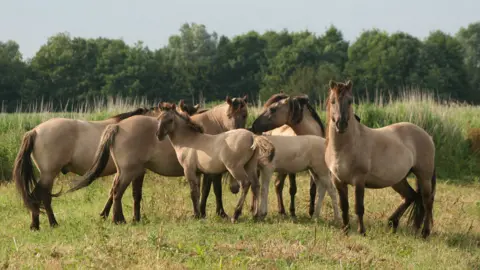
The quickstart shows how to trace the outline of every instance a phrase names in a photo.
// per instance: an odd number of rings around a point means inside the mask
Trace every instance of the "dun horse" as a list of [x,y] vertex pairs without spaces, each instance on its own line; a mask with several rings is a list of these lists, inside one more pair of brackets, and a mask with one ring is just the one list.
[[[265,103],[263,112],[257,118],[252,125],[251,131],[258,134],[262,132],[266,135],[280,135],[284,136],[305,135],[313,135],[325,137],[325,130],[322,121],[311,104],[309,103],[308,96],[298,96],[290,97],[282,92],[278,94],[275,94]],[[280,214],[285,214],[282,193],[286,174],[277,174],[277,178],[275,182],[279,211]],[[290,202],[290,214],[295,217],[295,197],[297,189],[296,184],[295,174],[289,174],[291,199]],[[316,192],[315,182],[311,177],[310,186],[310,196],[309,215],[312,216],[314,212],[314,207]],[[361,119],[356,115],[354,115],[358,122]]]
[[[365,229],[363,220],[364,210],[364,188],[371,188],[376,189],[380,188],[391,187],[403,197],[404,201],[389,218],[389,224],[395,232],[398,226],[400,218],[413,202],[413,209],[408,222],[414,221],[414,226],[417,231],[423,222],[422,236],[426,238],[430,234],[433,221],[433,209],[436,181],[434,162],[435,156],[435,145],[430,135],[423,129],[411,123],[406,122],[396,123],[385,127],[372,129],[354,120],[352,104],[353,97],[352,90],[352,82],[340,83],[331,81],[327,106],[327,137],[325,159],[329,169],[332,173],[339,195],[345,233],[349,231],[349,222],[348,185],[355,185],[355,212],[358,218],[358,232],[365,235]],[[417,193],[413,190],[407,181],[407,176],[411,172],[417,177]]]
[[[320,118],[313,107],[309,104],[307,96],[302,96],[290,97],[282,92],[271,96],[264,105],[264,110],[257,118],[252,125],[251,131],[258,134],[263,132],[266,135],[279,135],[284,136],[307,135],[316,135],[321,137],[325,136],[324,126]],[[278,212],[284,216],[285,210],[283,202],[283,190],[286,174],[278,173],[275,182],[278,206]],[[289,210],[292,217],[295,217],[295,196],[297,191],[296,178],[296,174],[289,174],[289,181],[290,185],[289,192],[291,197]],[[311,176],[310,185],[310,197],[309,214],[313,217],[316,192],[315,180]]]
[[[190,184],[194,213],[196,217],[200,215],[199,201],[199,173],[220,174],[228,171],[240,184],[242,191],[232,218],[232,222],[236,222],[241,213],[247,192],[251,186],[254,197],[254,216],[256,216],[256,201],[259,189],[257,171],[257,164],[266,165],[274,158],[274,147],[265,137],[256,135],[245,129],[237,129],[214,135],[204,134],[202,127],[196,124],[187,116],[178,113],[175,109],[175,104],[161,103],[159,107],[162,112],[158,117],[159,121],[157,135],[159,141],[164,141],[168,134],[169,139],[175,150],[178,161],[183,168],[185,176]],[[113,188],[119,190],[123,189],[124,184],[120,180]]]
[[[52,118],[40,124],[33,129],[25,133],[22,143],[14,164],[13,178],[26,207],[31,211],[32,222],[30,228],[34,230],[39,230],[39,219],[40,207],[45,209],[51,227],[58,225],[51,206],[52,197],[59,194],[51,194],[55,178],[61,171],[64,175],[70,172],[81,175],[87,171],[91,164],[95,155],[95,150],[100,140],[101,135],[105,127],[136,115],[155,116],[158,108],[154,107],[149,109],[139,108],[133,111],[119,114],[102,121],[89,121],[61,118]],[[109,175],[115,173],[115,168],[111,160],[101,175]],[[33,157],[35,164],[40,172],[38,183],[35,178],[31,155]],[[181,104],[181,108],[192,113],[198,111],[198,106],[193,107]]]
[[261,201],[260,205],[259,216],[265,216],[267,213],[268,192],[270,180],[273,171],[279,172],[283,174],[291,174],[309,170],[317,190],[317,199],[313,216],[317,219],[320,215],[322,203],[326,190],[331,198],[334,211],[334,217],[335,221],[340,221],[337,196],[333,183],[331,182],[329,169],[326,165],[324,157],[325,153],[325,139],[319,136],[311,135],[285,136],[274,136],[268,136],[268,140],[274,145],[275,151],[275,156],[270,166],[265,166],[261,168]]
[[[109,198],[101,215],[107,217],[113,202],[113,220],[116,224],[125,222],[121,204],[121,199],[126,188],[133,179],[132,188],[134,195],[134,221],[140,221],[140,204],[142,193],[143,178],[138,177],[147,169],[164,176],[184,176],[184,170],[177,160],[174,149],[169,141],[159,141],[155,135],[158,127],[158,122],[156,118],[136,116],[123,121],[118,124],[109,126],[105,129],[91,168],[87,171],[81,179],[77,180],[69,192],[88,186],[100,176],[106,165],[110,154],[115,162],[117,172]],[[192,120],[203,126],[204,130],[210,134],[216,134],[233,129],[244,127],[248,113],[246,97],[242,98],[227,98],[225,103],[192,116]],[[226,217],[223,207],[221,192],[221,175],[210,175],[204,174],[201,211],[201,216],[205,216],[206,201],[210,187],[213,180],[215,194],[217,198],[217,214],[221,216]],[[118,183],[122,183],[119,187]]]

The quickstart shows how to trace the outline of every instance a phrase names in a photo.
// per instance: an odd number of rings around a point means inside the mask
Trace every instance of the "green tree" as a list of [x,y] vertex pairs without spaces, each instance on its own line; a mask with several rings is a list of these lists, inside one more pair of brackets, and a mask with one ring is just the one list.
[[467,74],[470,92],[465,94],[464,99],[471,100],[476,102],[480,102],[480,22],[474,22],[476,23],[469,24],[466,28],[462,27],[459,31],[456,36],[463,48],[463,60]]

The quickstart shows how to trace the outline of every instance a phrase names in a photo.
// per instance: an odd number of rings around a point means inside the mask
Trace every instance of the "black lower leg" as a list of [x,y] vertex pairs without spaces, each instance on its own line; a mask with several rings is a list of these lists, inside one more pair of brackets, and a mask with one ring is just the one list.
[[203,179],[201,188],[202,190],[200,205],[200,214],[202,218],[205,217],[206,217],[206,205],[210,190],[211,189],[212,181],[211,175],[203,174]]
[[314,213],[315,207],[316,188],[316,185],[313,177],[311,177],[310,180],[310,196],[309,211],[309,215],[312,217]]
[[[221,217],[224,218],[228,217],[224,209],[222,197],[222,176],[220,175],[214,175],[216,176],[212,176],[212,180],[214,193],[216,198],[216,214]],[[206,209],[202,210],[205,211],[205,210]]]
[[291,217],[295,217],[296,216],[295,211],[295,196],[297,192],[296,178],[296,174],[289,174],[289,180],[290,186],[289,191],[291,199],[290,202],[290,208],[289,208]]
[[357,185],[355,188],[355,211],[357,216],[358,224],[358,229],[357,229],[359,233],[365,235],[365,230],[363,218],[364,214],[364,186],[362,185]]
[[135,178],[132,184],[132,194],[134,201],[134,215],[133,219],[135,222],[139,222],[141,218],[141,209],[142,191],[144,179],[144,174],[143,174],[136,179]]

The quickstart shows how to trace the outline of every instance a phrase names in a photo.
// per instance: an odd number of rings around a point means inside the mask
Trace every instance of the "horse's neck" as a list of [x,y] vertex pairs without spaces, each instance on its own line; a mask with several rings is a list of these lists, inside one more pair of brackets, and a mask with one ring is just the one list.
[[293,125],[291,125],[291,127],[297,135],[316,135],[318,136],[325,137],[325,134],[323,133],[321,128],[317,122],[313,117],[310,112],[306,109],[304,109],[303,114],[303,118],[301,122],[297,124]]
[[115,118],[110,118],[106,119],[98,121],[93,121],[91,122],[97,123],[97,124],[106,126],[110,124],[117,124],[119,121]]
[[187,126],[183,126],[178,128],[174,131],[169,134],[170,140],[173,146],[177,151],[186,148],[191,148],[201,150],[208,147],[208,135],[193,131]]
[[329,133],[329,138],[328,147],[332,147],[335,153],[341,153],[345,152],[352,153],[356,149],[355,144],[360,142],[364,132],[364,127],[352,117],[349,121],[349,126],[346,132],[342,134],[337,133],[335,129],[335,123],[330,120]]
[[204,132],[207,134],[218,134],[224,132],[229,130],[224,126],[221,116],[220,118],[217,114],[223,113],[218,110],[221,108],[214,108],[204,113],[192,116],[192,120],[201,125],[204,127]]

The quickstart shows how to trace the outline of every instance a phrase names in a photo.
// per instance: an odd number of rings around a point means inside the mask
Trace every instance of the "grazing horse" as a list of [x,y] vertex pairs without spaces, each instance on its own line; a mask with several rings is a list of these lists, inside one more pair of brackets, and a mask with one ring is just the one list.
[[275,156],[270,166],[265,166],[260,169],[261,189],[261,198],[259,216],[263,217],[267,214],[268,192],[271,175],[274,171],[286,174],[296,173],[309,170],[317,190],[316,194],[318,194],[313,217],[319,218],[323,199],[327,190],[332,200],[335,221],[340,221],[337,196],[334,185],[331,181],[330,173],[325,161],[325,139],[319,136],[311,135],[283,136],[278,136],[272,135],[267,137],[270,142],[274,145],[275,151]]
[[[413,202],[413,209],[408,222],[414,221],[415,230],[419,230],[423,221],[422,237],[426,238],[430,234],[433,221],[433,205],[435,193],[436,179],[434,159],[435,159],[435,146],[432,138],[426,131],[414,124],[407,122],[397,123],[380,128],[370,128],[354,120],[352,104],[353,97],[352,90],[352,82],[340,83],[330,81],[329,85],[330,89],[327,101],[327,135],[325,160],[333,176],[339,195],[343,221],[343,229],[347,234],[349,229],[349,222],[348,185],[355,185],[355,212],[358,218],[358,232],[365,235],[365,229],[363,220],[364,210],[364,188],[370,188],[375,189],[391,187],[403,197],[404,201],[389,218],[389,224],[395,232],[398,226],[400,218]],[[417,193],[413,190],[407,181],[407,176],[411,171],[417,178]]]
[[[41,207],[45,209],[51,227],[58,225],[51,206],[52,196],[59,196],[51,193],[55,178],[61,171],[64,175],[70,172],[80,175],[84,174],[90,166],[95,155],[95,150],[100,140],[101,134],[107,125],[114,124],[136,115],[155,116],[159,109],[154,107],[149,109],[139,108],[133,111],[119,114],[102,121],[90,121],[62,118],[52,118],[40,124],[25,134],[14,164],[13,173],[13,178],[25,205],[30,210],[32,221],[30,226],[31,230],[39,230],[39,215]],[[115,173],[115,168],[111,160],[101,174],[103,176]],[[35,164],[40,172],[38,183],[35,177],[31,155],[33,157]],[[180,107],[194,113],[198,108],[193,107],[182,104]]]
[[[200,217],[199,198],[199,177],[200,173],[221,174],[228,171],[235,180],[239,182],[242,191],[233,215],[231,219],[233,223],[237,221],[241,213],[247,193],[251,185],[253,195],[257,199],[259,189],[257,171],[257,165],[267,165],[274,157],[274,147],[265,137],[256,135],[245,129],[236,129],[215,135],[203,134],[203,127],[192,121],[189,116],[178,113],[175,109],[175,104],[165,103],[160,103],[159,108],[162,112],[158,117],[159,121],[157,135],[159,141],[166,141],[167,134],[174,149],[179,162],[183,168],[185,177],[190,184],[191,196],[195,217]],[[113,188],[121,191],[125,186],[121,180]],[[256,200],[254,216],[256,216]]]
[[[117,171],[110,195],[100,216],[108,217],[110,209],[113,203],[113,222],[120,223],[125,223],[121,202],[124,190],[123,185],[127,186],[133,179],[132,190],[134,197],[134,221],[140,221],[140,203],[142,196],[143,176],[146,169],[163,176],[184,176],[184,171],[177,159],[173,147],[169,141],[159,141],[155,135],[158,127],[157,118],[137,116],[117,124],[108,126],[102,135],[93,163],[90,168],[81,178],[74,182],[73,186],[68,192],[80,189],[89,185],[99,176],[106,166],[109,155],[114,160]],[[218,134],[233,129],[244,127],[248,113],[247,109],[246,98],[233,98],[227,97],[225,103],[216,106],[211,109],[193,115],[191,120],[202,126],[204,130],[210,134]],[[204,174],[203,185],[209,188],[213,180],[215,194],[217,198],[217,214],[223,217],[227,217],[223,208],[221,193],[221,174],[213,175]],[[202,193],[202,200],[207,199],[208,193]],[[203,207],[202,217],[205,216],[205,203]],[[122,186],[117,186],[118,181],[122,182]]]

